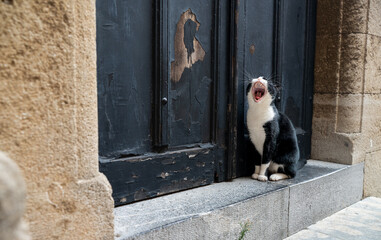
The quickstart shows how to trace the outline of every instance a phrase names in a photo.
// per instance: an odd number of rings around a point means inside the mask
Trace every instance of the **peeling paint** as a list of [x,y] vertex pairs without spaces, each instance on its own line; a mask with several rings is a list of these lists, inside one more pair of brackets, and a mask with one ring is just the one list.
[[196,15],[189,9],[181,15],[180,19],[177,24],[177,26],[174,43],[175,51],[175,60],[171,62],[171,80],[175,82],[179,81],[183,72],[184,72],[185,68],[191,68],[194,63],[204,60],[205,52],[203,48],[200,43],[195,36],[196,33],[200,27],[200,23],[196,20]]
[[251,54],[252,55],[253,55],[255,51],[255,47],[254,44],[252,44],[249,49],[249,50]]
[[205,167],[206,163],[204,162],[198,161],[196,164],[197,167]]
[[176,164],[176,160],[172,158],[168,158],[170,159],[166,159],[161,162],[163,165],[172,165]]
[[163,172],[157,177],[160,178],[164,179],[169,176],[169,173],[167,172]]
[[144,188],[139,189],[141,190],[135,192],[134,196],[134,200],[137,201],[142,200],[148,197],[149,196],[147,192]]

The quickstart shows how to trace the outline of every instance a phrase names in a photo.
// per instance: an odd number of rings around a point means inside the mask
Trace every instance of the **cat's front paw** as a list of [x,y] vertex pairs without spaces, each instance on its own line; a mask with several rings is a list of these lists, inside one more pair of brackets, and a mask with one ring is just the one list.
[[260,181],[266,182],[268,179],[268,177],[264,175],[259,175],[258,178],[259,182]]
[[289,178],[290,177],[285,174],[281,173],[274,173],[276,174],[272,174],[270,177],[270,181],[277,181]]
[[278,181],[282,179],[281,177],[275,174],[272,174],[270,177],[270,181]]
[[255,174],[252,174],[252,178],[256,180],[257,180],[259,175],[257,173],[253,173]]

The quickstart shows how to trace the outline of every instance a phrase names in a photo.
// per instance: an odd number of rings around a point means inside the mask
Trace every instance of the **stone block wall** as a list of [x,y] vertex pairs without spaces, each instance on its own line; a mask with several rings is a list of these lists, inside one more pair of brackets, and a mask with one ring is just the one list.
[[2,0],[0,6],[0,150],[6,152],[20,167],[26,182],[27,198],[25,218],[29,226],[32,239],[113,239],[113,201],[111,195],[111,188],[107,180],[98,170],[98,162],[96,68],[95,1],[89,0],[40,0],[27,1],[17,0]]
[[364,196],[376,196],[381,197],[381,186],[377,184],[381,179],[378,174],[381,170],[381,56],[381,1],[375,0],[342,0],[338,1],[324,0],[318,0],[315,67],[314,106],[312,144],[312,158],[322,160],[346,164],[353,164],[365,161]]

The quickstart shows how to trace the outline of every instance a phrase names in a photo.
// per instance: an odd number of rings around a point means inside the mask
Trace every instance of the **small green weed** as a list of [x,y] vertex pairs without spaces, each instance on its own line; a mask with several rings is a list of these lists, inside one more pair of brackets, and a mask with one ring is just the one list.
[[241,229],[238,240],[243,240],[245,236],[245,235],[250,229],[250,225],[251,225],[250,221],[246,221],[245,223],[240,223]]

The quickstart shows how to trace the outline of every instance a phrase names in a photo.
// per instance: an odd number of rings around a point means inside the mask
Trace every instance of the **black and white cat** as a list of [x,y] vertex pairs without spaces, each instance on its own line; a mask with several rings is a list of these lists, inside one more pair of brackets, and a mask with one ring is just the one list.
[[253,79],[248,86],[246,91],[248,103],[247,124],[251,141],[255,148],[253,151],[255,161],[255,171],[252,178],[262,181],[268,181],[268,174],[271,181],[276,181],[289,178],[293,178],[296,174],[297,170],[303,167],[307,161],[300,160],[300,156],[295,129],[288,117],[276,109],[274,102],[277,92],[275,87],[269,82],[262,77]]

